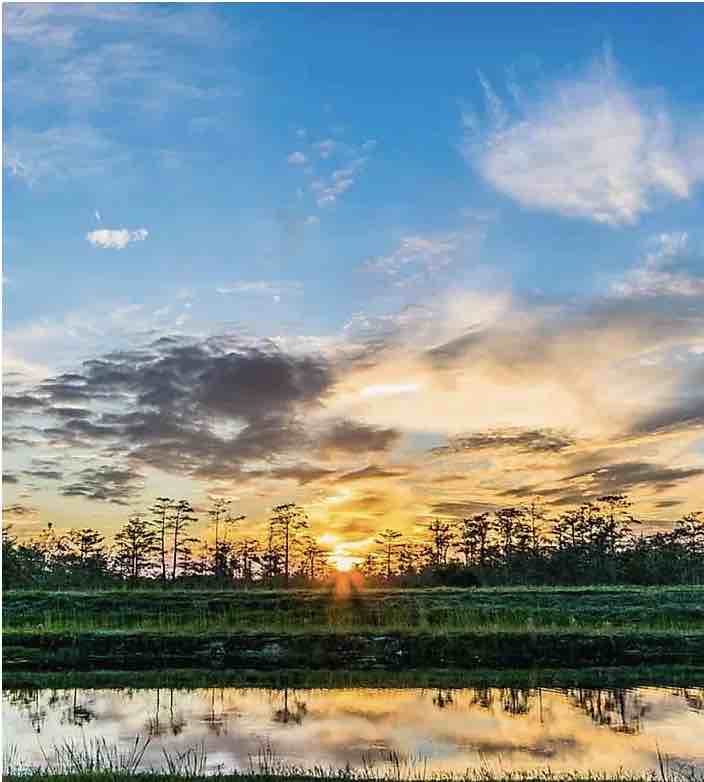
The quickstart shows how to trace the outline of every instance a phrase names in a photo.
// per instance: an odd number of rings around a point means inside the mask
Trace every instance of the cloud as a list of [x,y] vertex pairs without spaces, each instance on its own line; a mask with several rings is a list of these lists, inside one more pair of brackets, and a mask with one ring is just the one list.
[[63,480],[63,474],[61,471],[48,469],[36,468],[38,469],[24,470],[23,474],[31,478],[37,478],[47,480]]
[[340,196],[349,190],[355,183],[359,174],[367,162],[367,157],[356,157],[342,168],[335,169],[329,177],[316,179],[311,183],[311,187],[315,194],[317,205],[322,208],[334,205]]
[[[323,357],[289,355],[266,343],[256,347],[229,336],[202,341],[166,336],[139,349],[110,353],[85,362],[79,371],[49,377],[35,391],[49,406],[46,413],[58,420],[41,431],[46,444],[92,450],[137,465],[147,465],[160,470],[212,479],[233,479],[257,462],[271,464],[280,456],[303,449],[309,440],[302,417],[316,412],[334,381],[330,365]],[[99,485],[87,474],[63,487],[72,495],[99,495]],[[79,414],[72,417],[72,408],[53,406],[80,402]],[[105,472],[96,477],[105,484]]]
[[525,453],[543,452],[548,453],[556,453],[575,445],[575,439],[563,432],[549,429],[530,429],[508,428],[464,435],[452,439],[448,445],[433,449],[433,453],[439,455],[451,453],[468,452],[485,449],[499,449],[510,448]]
[[299,151],[295,151],[288,155],[287,162],[291,165],[304,165],[307,161],[305,154]]
[[675,487],[678,483],[692,478],[704,476],[704,468],[696,467],[668,467],[655,463],[640,461],[631,461],[606,465],[586,472],[565,477],[563,482],[578,483],[585,497],[600,495],[627,493],[637,488],[642,488],[659,493]]
[[[254,498],[269,495],[276,480],[315,516],[345,526],[353,523],[357,499],[365,502],[364,518],[407,526],[438,511],[462,514],[461,503],[487,507],[539,498],[557,508],[623,487],[655,514],[654,501],[682,500],[684,510],[693,507],[704,483],[704,460],[701,454],[703,366],[704,324],[696,299],[656,295],[616,299],[612,294],[584,303],[512,296],[502,291],[455,289],[397,313],[365,318],[363,329],[344,329],[339,336],[257,339],[236,334],[189,338],[170,331],[156,341],[133,340],[129,347],[102,353],[68,371],[12,391],[17,414],[38,419],[31,432],[14,422],[8,435],[34,442],[32,455],[66,453],[147,475],[154,469],[183,480],[242,486],[255,513]],[[54,467],[37,465],[28,469],[63,471],[62,486],[73,495],[107,497],[90,478],[55,460]],[[18,464],[7,463],[24,481],[25,457],[16,450]],[[271,288],[255,284],[255,291],[271,293]],[[443,458],[428,457],[434,448]]]
[[651,239],[649,250],[640,264],[626,273],[624,277],[613,282],[611,288],[614,295],[627,298],[666,296],[699,297],[704,300],[704,276],[690,272],[688,265],[701,267],[701,258],[697,259],[691,251],[688,234],[683,232],[659,234]]
[[467,518],[479,514],[495,510],[498,506],[492,503],[488,503],[470,500],[462,500],[458,501],[444,501],[433,504],[429,512],[435,516],[449,517],[455,519]]
[[217,293],[224,295],[236,294],[249,295],[259,295],[270,296],[276,298],[284,295],[299,294],[303,292],[303,283],[296,281],[274,281],[256,280],[254,281],[236,281],[221,286],[216,289]]
[[142,228],[132,231],[124,229],[100,229],[92,231],[86,235],[86,240],[96,247],[107,249],[123,249],[132,242],[143,241],[148,237],[149,233],[146,229]]
[[143,486],[142,476],[134,470],[129,468],[122,469],[110,466],[101,466],[96,468],[92,467],[81,470],[73,482],[61,487],[60,492],[64,497],[84,497],[91,500],[103,501],[120,505],[127,505],[128,501],[138,496]]
[[102,175],[117,167],[125,164],[129,159],[128,154],[99,131],[87,125],[56,126],[41,132],[19,127],[12,127],[7,134],[4,146],[4,166],[14,176],[22,180],[30,187],[42,180],[62,180]]
[[[12,96],[15,111],[19,112],[41,103],[53,103],[69,106],[72,113],[105,105],[161,111],[188,101],[202,101],[234,93],[227,81],[233,82],[232,73],[223,74],[221,63],[219,76],[223,86],[217,86],[214,71],[206,86],[183,78],[183,60],[190,55],[202,52],[202,43],[206,40],[211,47],[229,32],[218,12],[205,7],[131,6],[127,4],[54,4],[14,4],[3,16],[9,78],[4,86],[7,94]],[[199,74],[205,67],[200,56]]]
[[409,235],[401,238],[397,247],[392,253],[367,260],[363,266],[368,270],[393,278],[396,285],[406,285],[414,281],[434,276],[452,265],[472,251],[476,251],[485,234],[485,226],[476,226],[472,230],[468,230],[430,235]]
[[345,473],[336,479],[335,483],[347,483],[366,480],[387,480],[393,478],[404,476],[408,473],[405,470],[389,469],[372,464],[360,469]]
[[2,510],[3,516],[11,520],[25,520],[28,518],[35,518],[39,512],[36,508],[19,503],[15,503],[8,506],[3,506]]
[[545,90],[541,98],[526,102],[512,112],[493,90],[485,78],[480,76],[489,115],[489,129],[478,134],[470,122],[465,147],[466,158],[492,186],[526,206],[616,226],[633,223],[653,206],[658,197],[689,198],[693,188],[704,176],[703,132],[676,126],[666,106],[652,95],[637,91],[621,78],[613,61],[608,56],[596,63],[580,78],[555,84]]
[[392,448],[400,438],[400,432],[393,428],[386,428],[373,426],[350,420],[341,420],[334,423],[318,440],[318,446],[322,454],[331,455],[336,453],[357,454],[386,451]]
[[277,480],[294,480],[300,485],[306,485],[334,475],[335,471],[328,468],[325,468],[305,463],[300,463],[291,466],[276,468],[267,473],[266,476]]

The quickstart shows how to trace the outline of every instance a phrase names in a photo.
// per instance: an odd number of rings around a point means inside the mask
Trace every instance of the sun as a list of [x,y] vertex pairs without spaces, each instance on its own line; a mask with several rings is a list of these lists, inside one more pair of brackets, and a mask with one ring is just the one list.
[[341,552],[339,553],[333,553],[330,557],[329,561],[335,568],[338,572],[347,572],[351,571],[361,558],[348,555]]

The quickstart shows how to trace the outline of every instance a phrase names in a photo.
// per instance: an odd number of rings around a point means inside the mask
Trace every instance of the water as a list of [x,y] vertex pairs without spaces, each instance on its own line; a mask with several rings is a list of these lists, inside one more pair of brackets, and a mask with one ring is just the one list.
[[3,743],[26,763],[41,765],[53,744],[103,739],[126,748],[137,735],[152,737],[142,765],[155,768],[163,765],[163,748],[175,753],[205,743],[209,771],[249,768],[249,759],[268,744],[282,762],[303,766],[360,766],[365,759],[383,767],[391,751],[429,771],[462,773],[468,768],[484,767],[495,770],[523,770],[549,767],[555,771],[643,771],[657,768],[657,747],[676,761],[704,768],[704,688],[565,689],[509,688],[423,689],[351,688],[347,689],[284,689],[230,688],[109,690],[105,689],[9,690],[3,692]]

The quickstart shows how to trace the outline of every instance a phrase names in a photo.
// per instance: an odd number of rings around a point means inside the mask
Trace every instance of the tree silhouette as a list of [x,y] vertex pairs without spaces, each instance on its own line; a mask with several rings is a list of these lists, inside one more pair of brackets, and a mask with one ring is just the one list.
[[440,567],[447,564],[447,559],[450,548],[453,542],[453,537],[450,524],[437,519],[429,524],[428,529],[430,536],[430,541],[427,550],[431,567]]
[[284,586],[289,587],[290,567],[290,555],[292,547],[295,543],[299,532],[308,527],[308,519],[304,510],[293,502],[273,507],[271,520],[272,528],[278,532],[282,540],[284,563]]
[[220,531],[223,526],[226,529],[245,519],[244,515],[233,517],[230,512],[231,499],[227,498],[213,498],[211,506],[207,512],[211,519],[214,529],[215,536],[213,558],[213,574],[218,578],[222,578],[225,573],[225,564],[223,554],[221,547],[222,541],[220,537]]
[[169,525],[169,520],[174,500],[167,497],[158,497],[153,506],[149,509],[152,516],[150,523],[155,529],[158,543],[158,548],[160,557],[161,575],[162,582],[166,584],[167,576],[167,537]]
[[179,559],[179,555],[186,557],[190,557],[190,550],[187,544],[198,542],[193,538],[188,538],[184,537],[186,530],[193,522],[197,521],[192,507],[187,500],[180,500],[172,506],[172,511],[168,518],[167,529],[170,530],[172,538],[172,551],[171,580],[175,581]]
[[115,536],[115,556],[118,566],[130,577],[136,581],[141,575],[143,570],[150,567],[152,563],[152,557],[158,549],[157,540],[157,533],[152,528],[151,524],[138,512],[129,517],[128,521]]
[[394,554],[399,544],[399,540],[402,535],[399,531],[388,528],[380,533],[374,542],[381,547],[383,555],[385,559],[385,564],[386,580],[391,581],[392,563]]

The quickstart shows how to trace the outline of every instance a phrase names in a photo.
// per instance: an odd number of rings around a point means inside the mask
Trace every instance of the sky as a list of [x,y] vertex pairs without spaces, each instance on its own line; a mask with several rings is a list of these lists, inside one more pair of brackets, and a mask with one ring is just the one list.
[[3,5],[4,507],[17,532],[35,533],[45,525],[98,527],[108,535],[158,496],[186,497],[202,510],[213,496],[229,496],[251,532],[260,529],[273,506],[289,500],[305,505],[316,534],[351,557],[368,549],[378,529],[391,526],[414,534],[432,518],[455,519],[494,508],[537,501],[552,516],[604,494],[625,493],[652,529],[704,506],[704,102],[700,53],[704,14],[700,5],[447,5],[15,4]]

